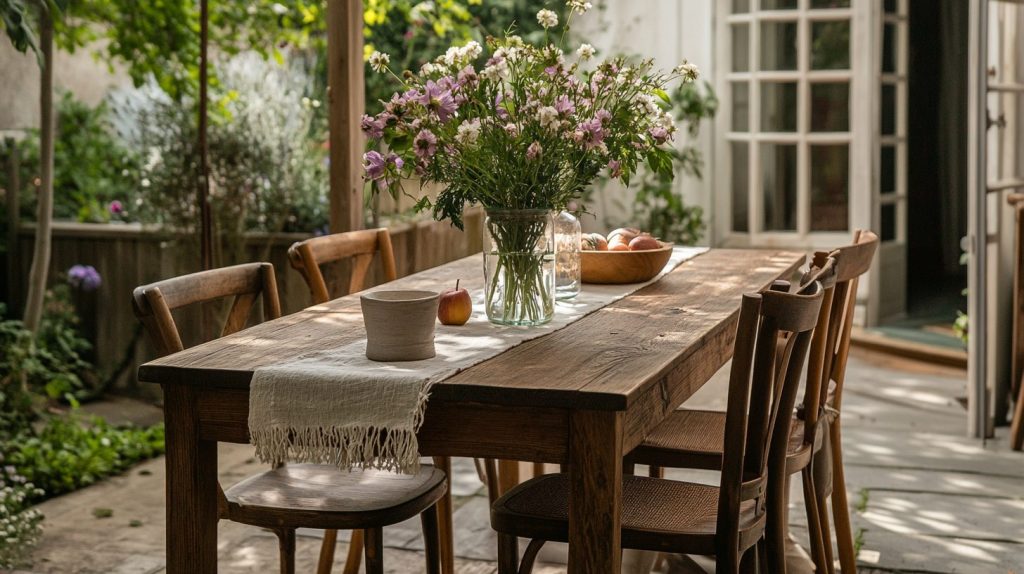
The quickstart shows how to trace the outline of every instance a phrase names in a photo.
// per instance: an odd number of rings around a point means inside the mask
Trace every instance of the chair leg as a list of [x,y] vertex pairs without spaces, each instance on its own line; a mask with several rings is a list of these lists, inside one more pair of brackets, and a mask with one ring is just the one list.
[[352,531],[349,544],[349,548],[343,572],[343,574],[358,574],[362,562],[362,558],[364,550],[364,531],[360,529]]
[[1021,451],[1024,446],[1024,381],[1022,381],[1020,387],[1014,411],[1014,416],[1012,420],[1010,438],[1011,436],[1011,448],[1016,451]]
[[758,574],[768,574],[769,572],[768,556],[766,542],[763,536],[757,543],[756,547],[758,559]]
[[381,527],[364,529],[365,560],[366,574],[384,574],[383,559],[383,533]]
[[780,481],[769,480],[766,496],[766,522],[764,534],[767,560],[770,571],[774,574],[786,574],[785,552],[788,528],[787,523],[787,493],[789,489],[789,475]]
[[829,543],[824,540],[821,524],[821,516],[818,505],[812,473],[812,463],[803,469],[801,473],[804,503],[808,522],[808,530],[811,556],[817,572],[821,574],[828,573],[824,545]]
[[295,530],[291,528],[280,528],[275,531],[279,540],[280,574],[295,574],[295,549],[296,545]]
[[533,463],[532,467],[533,477],[537,477],[541,476],[545,474],[545,465],[542,463]]
[[[437,512],[439,519],[439,534],[441,569],[443,574],[454,574],[454,550],[453,513],[453,505],[451,487],[451,479],[449,478],[444,495],[437,503]],[[451,477],[451,457],[433,457],[435,467],[441,469],[447,476]]]
[[533,569],[538,553],[542,548],[546,541],[542,539],[532,539],[526,549],[519,567],[518,574],[532,574]]
[[824,552],[825,572],[828,574],[835,574],[835,558],[833,552],[831,531],[828,510],[828,500],[827,496],[819,495],[817,502],[817,506],[822,539],[822,548]]
[[487,487],[489,503],[493,504],[500,496],[500,489],[498,483],[498,473],[496,459],[484,459],[484,467],[487,478],[485,483]]
[[518,574],[518,539],[516,536],[500,533],[498,535],[498,574]]
[[441,574],[440,561],[440,544],[438,528],[438,513],[437,506],[435,505],[421,513],[421,521],[425,546],[426,568],[427,574]]
[[832,487],[832,510],[839,555],[840,567],[843,574],[856,574],[857,570],[852,528],[846,490],[841,443],[841,418],[837,418],[830,426],[830,437],[831,445],[833,482]]
[[649,477],[656,478],[664,478],[664,469],[661,467],[651,465],[653,466],[649,466]]
[[336,549],[337,535],[337,530],[326,530],[324,534],[317,569],[317,574],[331,574]]

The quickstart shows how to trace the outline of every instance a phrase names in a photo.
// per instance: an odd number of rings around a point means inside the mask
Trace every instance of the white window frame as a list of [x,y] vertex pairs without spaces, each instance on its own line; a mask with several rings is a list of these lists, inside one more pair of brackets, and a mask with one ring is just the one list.
[[[871,193],[857,190],[874,190],[861,174],[874,174],[872,161],[863,153],[865,144],[871,142],[874,134],[866,126],[878,124],[877,113],[869,117],[870,107],[856,104],[864,101],[864,84],[871,84],[875,93],[869,100],[878,99],[878,81],[862,81],[865,55],[873,34],[864,34],[863,4],[878,0],[852,0],[850,8],[810,9],[810,0],[799,0],[797,9],[759,11],[761,0],[750,0],[750,12],[732,15],[730,2],[718,2],[716,68],[722,71],[716,79],[716,89],[722,101],[716,121],[716,161],[716,180],[720,184],[715,200],[714,244],[728,247],[784,247],[810,249],[820,249],[846,244],[856,227],[868,227],[871,221]],[[849,148],[848,230],[833,232],[810,232],[810,144],[847,144]],[[797,143],[797,231],[764,231],[763,192],[760,151],[760,143]],[[811,83],[849,81],[850,132],[809,132]],[[845,20],[850,23],[850,70],[810,70],[811,23],[815,22]],[[797,81],[797,132],[760,133],[761,81]],[[760,71],[760,23],[767,21],[796,21],[798,26],[797,71]],[[748,176],[748,233],[732,231],[732,161],[731,142],[750,141]],[[749,112],[748,132],[732,132],[732,82],[749,81]],[[750,69],[746,72],[732,72],[732,26],[742,23],[749,27],[749,53]]]

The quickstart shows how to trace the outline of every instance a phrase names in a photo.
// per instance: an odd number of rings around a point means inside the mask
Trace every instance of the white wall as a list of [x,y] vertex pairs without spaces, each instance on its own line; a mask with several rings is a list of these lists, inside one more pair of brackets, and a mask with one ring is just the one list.
[[[704,79],[714,85],[714,0],[593,0],[597,7],[572,26],[578,36],[596,46],[599,51],[598,58],[619,54],[634,55],[654,58],[658,67],[668,70],[685,60],[695,63],[700,69]],[[684,176],[677,177],[675,184],[689,204],[703,206],[709,234],[712,228],[714,177],[713,160],[713,122],[706,121],[696,142],[705,159],[704,179],[700,181]],[[597,219],[586,217],[583,226],[599,231],[605,214],[603,207],[596,202],[588,207],[591,211],[599,211]],[[624,217],[622,212],[607,204],[608,211]],[[625,199],[619,187],[620,200]]]

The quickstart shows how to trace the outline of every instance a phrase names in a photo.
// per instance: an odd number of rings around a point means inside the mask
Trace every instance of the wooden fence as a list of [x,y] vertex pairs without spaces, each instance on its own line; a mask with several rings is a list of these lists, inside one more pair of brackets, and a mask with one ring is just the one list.
[[[51,281],[58,281],[73,264],[93,265],[102,277],[103,284],[95,293],[75,293],[75,302],[82,319],[82,329],[94,345],[93,359],[103,376],[111,379],[111,388],[117,392],[148,397],[158,396],[156,390],[147,385],[138,385],[135,376],[138,365],[154,357],[153,350],[143,336],[131,311],[130,292],[139,285],[196,270],[197,258],[193,250],[182,248],[183,242],[170,234],[132,224],[88,224],[55,222],[53,233],[53,255],[51,263]],[[482,210],[467,211],[465,233],[454,228],[446,222],[416,221],[385,224],[391,232],[398,275],[403,276],[481,251]],[[250,260],[266,259],[275,265],[283,313],[292,313],[309,305],[309,292],[299,274],[288,266],[286,251],[291,244],[309,236],[301,234],[252,234],[246,237],[246,248]],[[34,235],[34,225],[23,225],[8,252],[12,272],[6,277],[8,301],[14,314],[19,313],[24,303]],[[197,310],[188,310],[178,319],[186,345],[199,339]],[[346,285],[344,268],[333,274],[341,285]],[[375,271],[368,280],[374,285],[382,281]]]

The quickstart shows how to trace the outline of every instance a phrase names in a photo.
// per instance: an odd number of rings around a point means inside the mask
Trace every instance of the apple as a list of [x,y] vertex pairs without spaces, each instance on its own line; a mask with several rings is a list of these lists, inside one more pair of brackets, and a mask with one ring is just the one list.
[[608,242],[605,237],[598,233],[590,233],[588,234],[583,234],[581,240],[581,249],[591,251],[608,251]]
[[629,251],[629,246],[628,244],[617,239],[609,243],[608,248],[609,251]]
[[607,235],[607,239],[610,244],[617,239],[621,239],[623,243],[628,244],[632,239],[641,234],[640,230],[636,228],[619,228],[612,231]]
[[652,250],[660,249],[662,247],[658,240],[648,234],[642,234],[637,236],[629,242],[628,246],[631,251]]
[[467,290],[459,287],[459,280],[457,280],[455,288],[442,291],[439,296],[438,314],[438,318],[443,325],[464,325],[469,319],[472,313],[472,300]]

